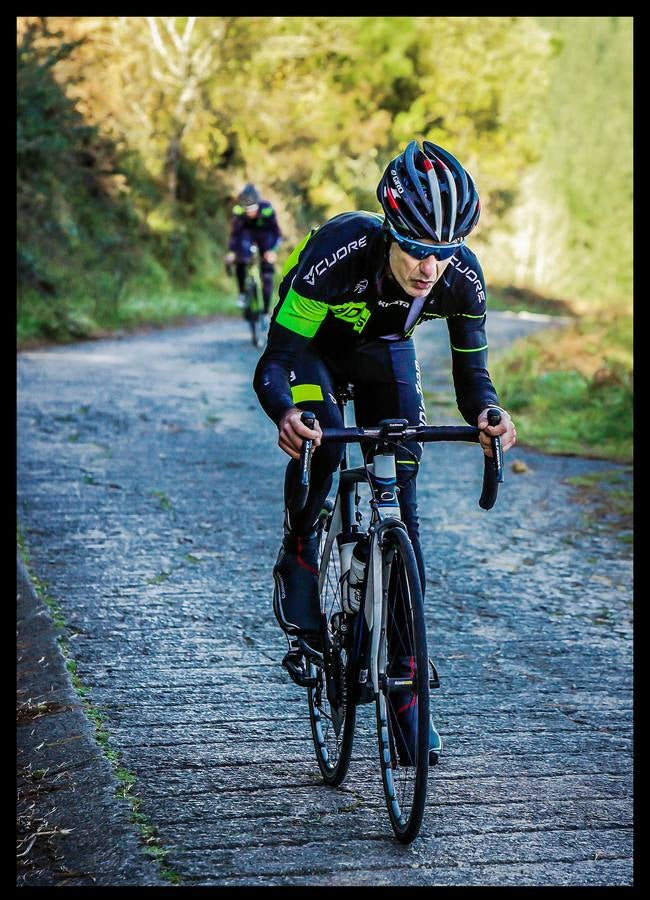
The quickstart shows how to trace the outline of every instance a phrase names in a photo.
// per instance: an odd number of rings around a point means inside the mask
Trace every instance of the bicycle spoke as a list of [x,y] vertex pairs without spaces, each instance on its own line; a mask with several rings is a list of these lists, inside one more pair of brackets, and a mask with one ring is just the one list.
[[320,562],[322,586],[320,590],[321,611],[325,613],[327,628],[325,638],[327,645],[324,654],[324,667],[318,670],[318,686],[309,690],[310,721],[318,765],[326,783],[334,786],[340,784],[348,770],[354,732],[356,712],[349,685],[348,656],[342,624],[340,569],[338,550],[335,540],[329,548],[321,535],[321,557]]

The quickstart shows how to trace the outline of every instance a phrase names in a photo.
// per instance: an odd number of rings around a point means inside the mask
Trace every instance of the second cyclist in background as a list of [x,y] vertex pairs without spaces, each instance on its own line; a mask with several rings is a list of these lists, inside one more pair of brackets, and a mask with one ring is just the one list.
[[283,239],[274,208],[270,202],[261,198],[254,184],[247,184],[242,190],[232,211],[230,238],[225,263],[227,267],[234,265],[239,292],[238,303],[242,308],[245,304],[245,281],[247,268],[253,256],[253,247],[257,246],[259,253],[263,305],[266,325],[267,325],[273,288],[277,249]]

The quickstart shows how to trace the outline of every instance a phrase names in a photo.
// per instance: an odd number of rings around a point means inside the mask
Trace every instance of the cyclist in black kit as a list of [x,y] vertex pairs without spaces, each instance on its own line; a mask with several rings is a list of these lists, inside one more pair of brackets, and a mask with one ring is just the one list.
[[[285,514],[284,537],[274,570],[276,618],[287,635],[299,634],[318,646],[319,618],[316,521],[343,451],[342,444],[320,444],[321,427],[341,427],[343,418],[335,396],[336,384],[351,382],[354,386],[357,424],[374,425],[383,418],[398,417],[417,425],[427,423],[419,370],[411,335],[418,324],[442,318],[449,329],[454,385],[458,407],[466,422],[481,429],[480,441],[485,453],[491,456],[490,435],[500,435],[504,452],[515,443],[516,432],[509,414],[503,410],[499,426],[487,426],[487,406],[498,406],[498,397],[487,370],[486,293],[481,266],[464,241],[479,221],[480,203],[474,181],[453,155],[429,141],[411,143],[387,165],[376,192],[385,216],[367,212],[340,213],[305,237],[286,262],[266,346],[255,371],[254,386],[262,406],[279,428],[279,445],[291,458],[285,474],[285,497],[296,477],[302,440],[310,437],[317,448],[312,459],[310,492],[304,509],[297,517]],[[412,457],[397,461],[400,509],[414,548],[424,595],[425,576],[420,543]],[[310,409],[318,416],[312,431],[299,420],[303,409]],[[436,759],[441,749],[441,739],[431,722],[430,747]],[[423,447],[414,441],[407,446],[419,460]]]
[[248,265],[252,258],[252,247],[257,246],[259,253],[259,262],[262,287],[262,299],[265,318],[268,322],[278,248],[282,241],[282,236],[274,209],[270,202],[262,199],[253,184],[248,184],[242,189],[232,210],[231,229],[228,250],[224,262],[227,268],[235,265],[235,274],[240,292],[238,302],[240,306],[245,307],[245,279]]

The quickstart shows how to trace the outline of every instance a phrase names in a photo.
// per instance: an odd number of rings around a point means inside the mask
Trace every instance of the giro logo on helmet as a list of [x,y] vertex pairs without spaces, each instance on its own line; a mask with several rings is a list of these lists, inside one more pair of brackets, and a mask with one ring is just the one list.
[[400,194],[404,194],[404,189],[397,175],[396,169],[392,169],[391,172],[393,182],[397,190]]

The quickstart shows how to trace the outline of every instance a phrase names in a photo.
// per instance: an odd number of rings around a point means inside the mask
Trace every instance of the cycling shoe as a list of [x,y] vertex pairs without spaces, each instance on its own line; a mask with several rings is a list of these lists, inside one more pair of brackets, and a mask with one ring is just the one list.
[[285,536],[273,571],[275,585],[273,603],[274,612],[281,628],[289,635],[302,635],[313,639],[306,642],[313,646],[318,635],[317,650],[320,645],[321,614],[318,587],[318,535],[315,533],[306,537]]
[[[418,703],[417,697],[409,690],[399,691],[391,691],[388,702],[396,754],[401,766],[410,766],[414,765],[416,754]],[[442,740],[431,718],[429,718],[429,764],[434,765],[438,762],[442,751]],[[406,677],[413,674],[413,657],[397,657],[393,662],[391,673],[392,678]]]

